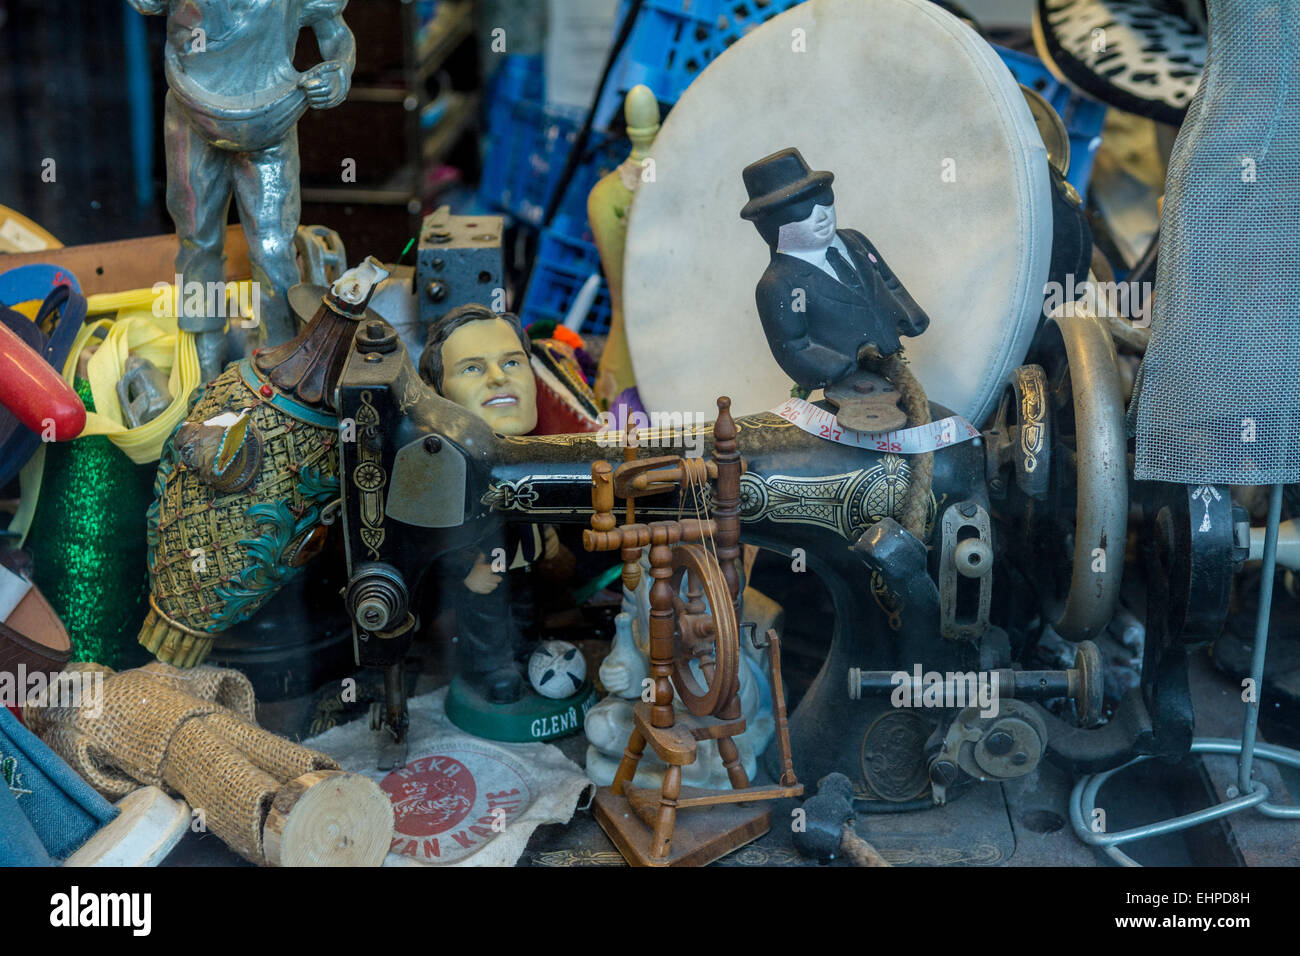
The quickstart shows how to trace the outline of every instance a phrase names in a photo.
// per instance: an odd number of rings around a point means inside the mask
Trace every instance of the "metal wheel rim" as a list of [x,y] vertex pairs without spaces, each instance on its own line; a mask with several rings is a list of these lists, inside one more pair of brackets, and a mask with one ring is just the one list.
[[[1118,848],[1118,844],[1173,832],[1226,816],[1249,807],[1256,807],[1261,813],[1274,818],[1300,819],[1300,806],[1286,806],[1268,803],[1269,790],[1264,784],[1256,782],[1256,789],[1220,804],[1164,821],[1148,824],[1111,834],[1094,832],[1087,824],[1096,808],[1096,798],[1100,789],[1111,776],[1139,763],[1152,759],[1150,755],[1142,755],[1110,770],[1080,778],[1072,790],[1069,807],[1071,825],[1080,840],[1101,850],[1114,861],[1124,866],[1137,867],[1142,865]],[[1221,738],[1201,738],[1193,741],[1189,752],[1228,755],[1240,754],[1242,746],[1241,740]],[[1253,751],[1257,758],[1300,768],[1300,751],[1257,742]]]
[[[1058,329],[1065,349],[1075,425],[1077,474],[1077,499],[1071,579],[1064,605],[1053,627],[1065,639],[1077,641],[1094,638],[1104,631],[1115,611],[1121,583],[1127,527],[1128,503],[1128,469],[1124,422],[1124,407],[1114,346],[1108,331],[1092,312],[1079,303],[1065,303],[1047,321]],[[1104,554],[1103,570],[1094,571],[1097,548]],[[1065,467],[1063,456],[1053,455],[1052,467]]]

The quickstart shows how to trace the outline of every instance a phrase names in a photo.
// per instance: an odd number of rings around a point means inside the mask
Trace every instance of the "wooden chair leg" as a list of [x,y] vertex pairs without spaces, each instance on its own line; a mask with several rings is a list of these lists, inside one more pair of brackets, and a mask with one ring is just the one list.
[[733,790],[749,789],[750,782],[744,770],[737,745],[731,737],[719,737],[718,742],[718,748],[728,775]]
[[630,737],[611,786],[611,793],[615,795],[622,795],[626,784],[634,778],[639,761],[646,745],[646,740],[639,730],[634,729]]
[[670,765],[665,775],[662,789],[659,815],[650,849],[651,856],[656,859],[665,859],[669,854],[675,823],[677,801],[681,787],[681,767],[677,765]]

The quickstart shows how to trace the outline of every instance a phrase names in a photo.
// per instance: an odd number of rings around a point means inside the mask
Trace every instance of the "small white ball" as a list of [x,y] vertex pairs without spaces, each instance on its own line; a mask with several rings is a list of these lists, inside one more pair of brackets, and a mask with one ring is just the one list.
[[529,661],[528,672],[531,685],[540,694],[551,699],[562,699],[572,696],[582,688],[586,675],[586,662],[580,650],[568,641],[552,640],[542,643],[533,653]]

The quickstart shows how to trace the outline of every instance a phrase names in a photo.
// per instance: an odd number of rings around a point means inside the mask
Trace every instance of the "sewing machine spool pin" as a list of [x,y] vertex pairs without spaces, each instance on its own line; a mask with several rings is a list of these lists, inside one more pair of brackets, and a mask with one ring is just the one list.
[[[1081,641],[1074,666],[1063,670],[1016,670],[1009,668],[996,668],[991,675],[997,677],[996,691],[999,698],[1039,701],[1066,697],[1075,703],[1079,726],[1089,727],[1098,723],[1102,716],[1104,686],[1101,655],[1097,645],[1090,641]],[[900,687],[898,672],[879,670],[866,670],[854,667],[848,670],[848,691],[850,699],[858,700],[865,696],[888,696]],[[925,686],[910,676],[907,680],[913,694],[919,696]]]

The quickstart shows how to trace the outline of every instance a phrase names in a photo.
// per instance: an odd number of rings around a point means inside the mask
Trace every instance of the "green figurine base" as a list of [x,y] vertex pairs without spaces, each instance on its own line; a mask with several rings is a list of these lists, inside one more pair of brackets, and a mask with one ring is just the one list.
[[458,675],[451,681],[446,700],[446,713],[451,722],[464,731],[480,738],[502,742],[524,742],[547,741],[571,734],[581,729],[586,712],[595,704],[598,696],[589,682],[577,693],[567,698],[557,699],[542,697],[526,686],[520,700],[510,704],[492,704]]

